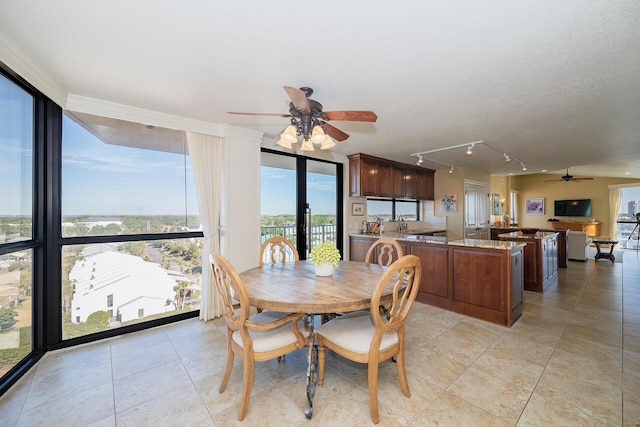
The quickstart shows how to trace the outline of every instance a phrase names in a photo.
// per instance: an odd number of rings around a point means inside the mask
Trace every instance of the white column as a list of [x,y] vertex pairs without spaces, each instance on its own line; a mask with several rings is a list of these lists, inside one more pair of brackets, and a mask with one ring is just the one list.
[[231,263],[239,273],[258,265],[258,261],[260,246],[260,149],[263,133],[256,131],[225,125],[224,132],[226,140],[225,167],[223,187],[225,192],[221,222],[221,252]]

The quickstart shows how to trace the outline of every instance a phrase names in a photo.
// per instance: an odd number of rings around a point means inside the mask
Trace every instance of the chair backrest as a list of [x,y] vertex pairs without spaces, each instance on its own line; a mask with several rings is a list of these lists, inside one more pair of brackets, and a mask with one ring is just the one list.
[[373,257],[377,254],[377,264],[386,266],[390,266],[395,261],[403,256],[403,251],[397,240],[389,238],[379,238],[371,245],[365,257],[365,263],[369,264],[373,261]]
[[[388,267],[382,275],[377,285],[372,298],[370,311],[372,321],[376,329],[376,338],[380,339],[383,334],[397,331],[404,326],[405,321],[419,290],[422,270],[420,258],[414,255],[404,255]],[[382,304],[380,300],[385,289],[393,289],[392,298],[386,314],[382,314],[378,307]]]
[[[246,328],[245,323],[249,316],[250,308],[247,293],[244,284],[236,271],[229,262],[220,254],[214,253],[210,255],[210,262],[213,275],[213,279],[221,301],[225,319],[229,328],[235,331]],[[240,306],[238,310],[236,300],[239,302]]]
[[282,237],[277,236],[269,239],[264,242],[261,247],[260,254],[259,265],[289,262],[295,262],[299,261],[299,255],[294,245],[288,240]]

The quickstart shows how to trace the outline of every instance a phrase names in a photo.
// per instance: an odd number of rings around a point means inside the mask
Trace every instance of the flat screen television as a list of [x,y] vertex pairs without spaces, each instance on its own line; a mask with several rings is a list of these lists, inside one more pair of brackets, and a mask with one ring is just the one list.
[[587,217],[591,216],[591,199],[577,199],[573,200],[554,200],[554,216],[580,216]]

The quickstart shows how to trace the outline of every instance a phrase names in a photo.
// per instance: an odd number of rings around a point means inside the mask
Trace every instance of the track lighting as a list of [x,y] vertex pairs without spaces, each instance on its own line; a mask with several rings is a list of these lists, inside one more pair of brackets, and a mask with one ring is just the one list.
[[[450,167],[449,173],[453,173],[456,166],[429,158],[426,159],[422,156],[439,152],[456,149],[465,148],[468,156],[473,155],[473,152],[476,145],[486,146],[488,148],[498,153],[503,156],[506,164],[513,160],[521,165],[523,171],[527,170],[525,163],[515,156],[514,155],[501,150],[481,140],[473,142],[444,147],[412,154],[410,155],[417,157],[417,164],[421,165],[425,159],[430,163],[438,163]],[[484,155],[486,150],[481,150],[480,155]]]

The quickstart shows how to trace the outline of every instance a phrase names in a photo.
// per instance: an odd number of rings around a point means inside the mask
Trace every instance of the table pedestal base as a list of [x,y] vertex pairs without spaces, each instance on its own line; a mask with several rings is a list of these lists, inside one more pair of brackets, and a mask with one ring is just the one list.
[[314,320],[314,314],[305,314],[305,324],[309,330],[307,350],[307,359],[308,365],[306,375],[306,390],[309,407],[305,411],[305,416],[309,419],[311,419],[313,414],[313,403],[312,401],[315,394],[318,379],[317,376],[317,371],[318,349],[315,341]]

